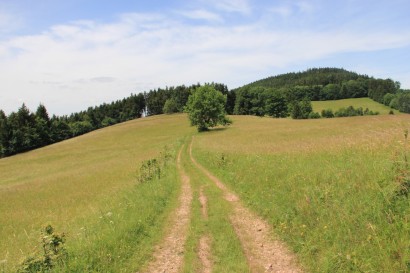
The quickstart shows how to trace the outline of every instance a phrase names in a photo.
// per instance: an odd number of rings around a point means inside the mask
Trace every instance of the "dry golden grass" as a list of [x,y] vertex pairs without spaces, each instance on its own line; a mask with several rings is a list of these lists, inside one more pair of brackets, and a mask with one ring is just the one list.
[[410,123],[410,119],[409,115],[400,115],[396,116],[383,115],[379,116],[374,116],[339,118],[329,119],[305,120],[281,119],[263,118],[251,116],[231,116],[234,122],[229,129],[214,130],[204,134],[202,138],[198,138],[199,145],[209,150],[223,152],[243,154],[258,154],[295,153],[343,148],[356,145],[363,145],[374,146],[383,145],[390,142],[394,138],[402,137],[403,128],[408,127]]
[[66,231],[73,236],[86,218],[99,215],[119,200],[122,194],[136,184],[136,172],[141,161],[158,155],[165,145],[172,147],[185,135],[194,131],[189,126],[185,115],[174,115],[170,116],[158,116],[134,120],[90,133],[85,135],[29,152],[0,160],[0,261],[9,264],[14,264],[23,257],[32,252],[32,247],[37,244],[40,228],[46,224],[51,223],[57,230]]

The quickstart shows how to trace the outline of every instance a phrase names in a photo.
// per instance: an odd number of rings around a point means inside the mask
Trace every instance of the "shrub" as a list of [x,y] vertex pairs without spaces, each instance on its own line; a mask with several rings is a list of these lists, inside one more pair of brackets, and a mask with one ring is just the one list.
[[150,181],[156,178],[161,180],[161,174],[164,170],[164,167],[166,167],[167,163],[172,157],[172,156],[166,145],[164,149],[160,154],[160,155],[158,159],[156,158],[145,160],[141,163],[140,169],[136,171],[138,176],[137,178],[138,182],[142,183]]
[[51,270],[52,268],[61,263],[67,258],[67,253],[64,247],[65,239],[65,233],[60,234],[54,233],[54,229],[50,224],[43,229],[41,238],[43,251],[42,255],[34,255],[27,258],[23,261],[19,269],[18,268],[18,273],[26,273],[43,272]]
[[305,99],[301,101],[295,101],[291,102],[289,106],[290,110],[291,117],[294,119],[307,119],[312,111],[312,106],[311,101]]
[[313,112],[309,113],[309,114],[308,118],[311,119],[319,119],[321,117],[319,113],[317,112]]
[[333,118],[334,116],[334,114],[332,110],[330,109],[328,109],[324,110],[326,109],[322,110],[321,115],[322,117],[327,118]]

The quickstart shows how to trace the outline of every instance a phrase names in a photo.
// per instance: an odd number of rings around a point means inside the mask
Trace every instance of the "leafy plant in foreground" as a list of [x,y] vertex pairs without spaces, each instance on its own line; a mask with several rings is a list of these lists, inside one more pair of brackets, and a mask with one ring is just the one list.
[[17,273],[45,272],[48,271],[57,265],[63,262],[67,257],[67,253],[64,247],[65,239],[65,234],[63,233],[59,234],[54,232],[54,228],[50,225],[47,225],[42,232],[42,236],[41,238],[43,253],[40,255],[36,255],[26,258],[21,265]]
[[138,179],[137,177],[138,182],[142,183],[153,180],[155,178],[160,179],[163,171],[166,166],[168,161],[172,158],[172,156],[170,152],[166,146],[163,151],[160,154],[159,158],[154,158],[146,160],[142,162],[138,172]]

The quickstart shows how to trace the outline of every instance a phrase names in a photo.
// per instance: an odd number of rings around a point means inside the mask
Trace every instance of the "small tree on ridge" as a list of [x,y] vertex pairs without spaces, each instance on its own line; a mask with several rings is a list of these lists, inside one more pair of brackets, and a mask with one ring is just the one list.
[[209,127],[214,127],[218,125],[218,124],[225,125],[231,124],[231,121],[226,117],[225,106],[227,99],[227,97],[210,85],[206,85],[197,88],[193,92],[189,97],[185,110],[187,112],[192,126],[197,126],[199,132],[208,130]]

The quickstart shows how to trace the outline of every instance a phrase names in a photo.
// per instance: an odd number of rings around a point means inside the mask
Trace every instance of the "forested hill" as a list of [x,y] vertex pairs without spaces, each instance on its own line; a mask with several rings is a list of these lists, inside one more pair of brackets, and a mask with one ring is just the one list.
[[351,98],[369,97],[378,102],[383,103],[384,96],[388,93],[395,94],[400,88],[400,82],[395,82],[391,79],[378,79],[364,75],[338,68],[313,68],[303,72],[297,72],[284,74],[270,77],[260,80],[254,82],[233,90],[237,95],[244,92],[252,92],[256,90],[262,90],[271,89],[281,93],[292,100],[300,100],[305,99],[318,101],[319,100],[333,100]]
[[366,75],[362,75],[339,68],[313,68],[303,72],[293,72],[270,77],[256,81],[244,86],[251,87],[258,86],[272,88],[285,88],[299,86],[311,86],[318,85],[325,86],[329,84],[342,84],[351,80],[357,80],[361,79],[366,80],[370,79],[370,77]]

